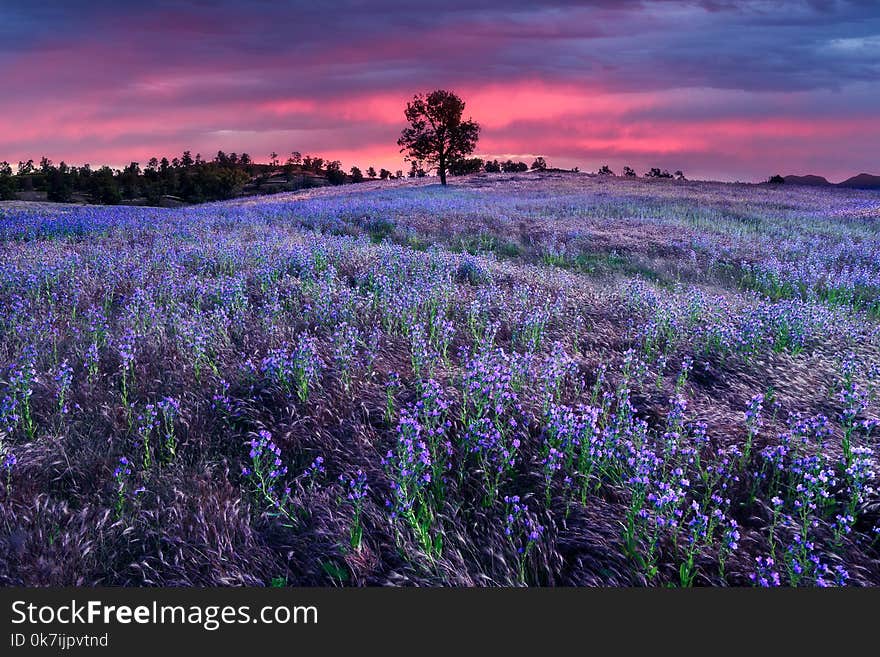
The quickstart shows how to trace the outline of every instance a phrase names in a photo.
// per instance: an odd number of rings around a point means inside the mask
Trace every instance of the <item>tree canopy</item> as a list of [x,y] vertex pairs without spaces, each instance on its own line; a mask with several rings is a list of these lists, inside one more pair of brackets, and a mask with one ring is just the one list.
[[465,102],[453,92],[442,90],[436,90],[427,94],[418,94],[406,105],[405,116],[410,126],[403,129],[397,143],[408,160],[425,163],[431,168],[436,169],[443,185],[447,184],[446,177],[450,167],[473,153],[479,137],[480,127],[473,119],[462,120]]

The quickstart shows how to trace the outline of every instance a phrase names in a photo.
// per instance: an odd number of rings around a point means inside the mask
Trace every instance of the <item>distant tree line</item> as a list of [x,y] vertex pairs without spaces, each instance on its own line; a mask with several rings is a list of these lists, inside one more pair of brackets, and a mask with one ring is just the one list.
[[[643,176],[649,178],[669,179],[686,180],[684,173],[680,170],[676,170],[673,174],[668,171],[669,170],[652,167]],[[616,175],[614,171],[606,164],[599,168],[597,175],[605,175],[612,176]],[[628,166],[624,166],[622,170],[623,177],[638,177],[634,169]]]
[[[466,175],[483,172],[488,173],[516,173],[530,171],[546,171],[549,167],[544,157],[537,157],[530,166],[527,162],[508,160],[502,162],[497,159],[487,160],[478,157],[458,159],[449,164],[449,173],[454,176]],[[423,169],[418,168],[419,175],[425,175]],[[416,170],[415,163],[413,163],[413,170]]]
[[[339,161],[293,152],[282,165],[276,153],[270,154],[270,164],[255,163],[248,153],[226,153],[221,150],[210,160],[186,150],[179,158],[151,158],[142,169],[140,162],[132,162],[121,170],[105,166],[93,170],[89,164],[70,166],[63,161],[56,164],[44,156],[36,165],[33,160],[19,162],[16,170],[7,162],[0,162],[0,200],[16,199],[19,193],[44,192],[48,201],[63,202],[81,200],[103,204],[115,204],[137,201],[156,206],[169,197],[189,204],[233,198],[245,192],[258,193],[277,190],[277,186],[266,185],[273,182],[299,183],[302,187],[327,183],[335,185],[363,181],[365,177],[358,167],[352,167],[347,174]],[[383,169],[380,177],[387,179],[395,176]]]
[[[517,173],[529,171],[562,171],[550,167],[544,157],[537,157],[530,166],[526,162],[510,160],[500,161],[496,159],[486,160],[475,157],[458,160],[450,164],[449,173],[454,176],[466,175],[480,172],[491,173]],[[684,173],[680,170],[671,173],[667,170],[654,167],[643,174],[647,178],[671,179],[686,180]],[[600,167],[597,172],[598,175],[616,176],[617,175],[607,164]],[[638,175],[634,169],[625,165],[622,170],[622,177],[637,177]],[[423,170],[419,169],[419,175],[425,175]],[[413,172],[417,167],[413,162]],[[571,170],[577,172],[577,168]],[[415,177],[411,171],[411,177]]]
[[[61,162],[56,165],[44,156],[37,165],[33,160],[19,162],[16,171],[8,162],[0,162],[0,200],[16,199],[19,193],[44,192],[48,201],[67,202],[76,200],[104,204],[139,202],[157,206],[169,198],[191,203],[228,199],[247,194],[271,193],[286,183],[297,188],[323,184],[359,183],[368,180],[387,180],[405,178],[404,172],[368,167],[365,172],[355,165],[345,172],[340,161],[293,152],[283,162],[275,151],[270,154],[268,164],[255,163],[249,154],[219,151],[211,161],[185,151],[179,158],[151,158],[143,169],[137,161],[119,170],[105,166],[94,170],[88,164],[78,167]],[[515,173],[552,170],[544,157],[538,156],[530,165],[522,161],[456,157],[444,163],[450,176],[460,176],[478,173]],[[423,178],[436,166],[411,158],[407,178]],[[683,172],[652,168],[643,175],[648,178],[685,179]],[[607,164],[598,169],[598,175],[617,175]],[[626,165],[621,172],[624,177],[637,177],[635,170]],[[781,177],[775,176],[770,182],[783,182]]]

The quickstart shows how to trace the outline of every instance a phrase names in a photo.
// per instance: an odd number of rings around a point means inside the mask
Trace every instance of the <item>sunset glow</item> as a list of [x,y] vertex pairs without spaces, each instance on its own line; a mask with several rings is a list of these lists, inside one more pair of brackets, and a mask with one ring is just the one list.
[[88,10],[71,3],[5,3],[0,12],[0,73],[5,97],[0,122],[0,158],[11,162],[45,155],[56,161],[120,165],[190,149],[210,156],[219,149],[248,153],[263,162],[271,151],[313,153],[366,167],[405,168],[395,142],[403,123],[402,108],[414,92],[451,87],[468,102],[467,112],[484,127],[477,154],[488,157],[544,155],[553,165],[595,170],[599,165],[680,168],[695,177],[759,180],[774,172],[820,173],[834,180],[878,168],[880,97],[876,81],[880,72],[880,18],[864,2],[703,2],[509,3],[505,10],[452,1],[430,11],[375,3],[336,3],[331,10],[277,3],[165,4],[144,10],[113,3],[90,3]]

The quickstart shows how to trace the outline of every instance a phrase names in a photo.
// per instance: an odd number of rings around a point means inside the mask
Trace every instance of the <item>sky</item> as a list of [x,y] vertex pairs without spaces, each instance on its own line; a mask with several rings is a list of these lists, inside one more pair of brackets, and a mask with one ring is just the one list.
[[449,0],[445,2],[332,1],[166,1],[135,3],[109,1],[1,0],[0,5],[0,159],[12,162],[45,155],[57,162],[122,165],[189,150],[211,156],[219,150],[249,153],[258,162],[275,150],[284,159],[292,150],[342,161],[344,166],[406,168],[395,141],[404,125],[403,108],[413,94],[440,88],[453,90],[467,102],[465,113],[482,125],[478,156],[530,160],[541,154],[554,166],[593,171],[606,164],[619,171],[626,164],[641,174],[650,167],[681,169],[691,178],[756,181],[775,173],[817,173],[837,181],[861,172],[880,174],[880,3],[873,0],[603,0],[580,2]]

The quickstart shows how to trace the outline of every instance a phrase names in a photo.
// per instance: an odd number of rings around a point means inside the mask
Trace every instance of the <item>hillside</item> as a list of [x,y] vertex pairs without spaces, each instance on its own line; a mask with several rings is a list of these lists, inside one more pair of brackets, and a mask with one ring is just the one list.
[[0,583],[4,585],[153,585],[762,586],[880,585],[879,506],[875,429],[880,419],[880,197],[873,191],[618,178],[561,172],[463,176],[444,188],[429,179],[378,181],[176,208],[0,204]]
[[862,173],[838,183],[830,183],[826,178],[816,175],[788,175],[783,177],[784,183],[792,185],[810,186],[823,187],[829,186],[853,189],[880,189],[880,176]]
[[786,184],[793,184],[809,186],[827,186],[832,184],[825,178],[817,175],[804,175],[800,176],[796,175],[786,175],[784,178]]
[[28,169],[26,173],[11,175],[11,169],[0,172],[0,199],[7,198],[27,202],[62,202],[66,203],[174,207],[247,196],[261,195],[355,182],[355,178],[341,171],[339,163],[279,166],[232,161],[224,154],[221,159],[209,161],[187,159],[183,163],[175,157],[173,166],[163,159],[163,164],[157,167],[154,161],[143,171],[136,162],[122,170],[114,170],[108,167],[92,170],[88,165],[77,168],[61,163],[57,166],[47,161],[45,167]]
[[861,173],[837,184],[841,187],[860,189],[880,189],[880,176]]

